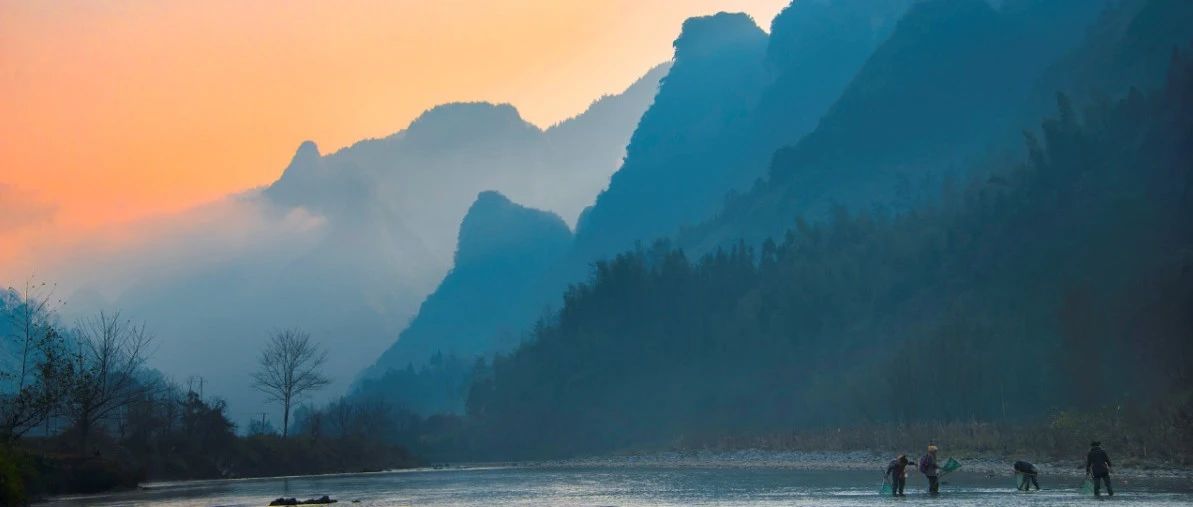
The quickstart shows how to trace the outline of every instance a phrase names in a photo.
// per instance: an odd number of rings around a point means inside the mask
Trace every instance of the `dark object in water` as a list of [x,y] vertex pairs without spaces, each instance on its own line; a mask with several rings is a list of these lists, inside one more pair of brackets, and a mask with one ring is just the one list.
[[325,495],[319,498],[316,498],[300,501],[295,498],[288,498],[280,497],[269,503],[270,506],[281,506],[304,505],[329,504],[338,502],[336,500],[330,499],[328,495]]

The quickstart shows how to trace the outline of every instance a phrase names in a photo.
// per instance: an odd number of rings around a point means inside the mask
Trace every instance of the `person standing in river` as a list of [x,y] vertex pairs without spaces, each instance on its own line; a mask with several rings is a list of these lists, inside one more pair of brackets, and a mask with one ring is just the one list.
[[902,454],[890,462],[885,474],[891,478],[892,488],[892,496],[905,496],[904,491],[907,476],[906,467],[910,464],[906,454]]
[[1017,487],[1018,490],[1029,491],[1031,486],[1034,486],[1037,491],[1040,489],[1037,479],[1038,471],[1034,464],[1021,460],[1013,463],[1013,468],[1016,473],[1024,475]]
[[1086,467],[1086,475],[1092,477],[1095,496],[1100,496],[1101,485],[1104,483],[1109,497],[1114,495],[1110,480],[1110,472],[1112,465],[1107,453],[1103,450],[1099,441],[1092,441],[1091,448],[1087,456]]
[[921,459],[919,463],[919,470],[927,477],[929,484],[928,492],[932,495],[939,495],[939,467],[937,464],[937,456],[938,448],[934,445],[928,445],[927,452]]

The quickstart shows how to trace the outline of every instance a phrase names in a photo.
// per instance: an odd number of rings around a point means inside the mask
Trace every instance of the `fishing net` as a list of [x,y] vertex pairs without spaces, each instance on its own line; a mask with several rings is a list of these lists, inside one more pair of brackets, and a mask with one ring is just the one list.
[[892,495],[893,491],[893,487],[891,483],[885,480],[879,488],[879,494],[886,496]]
[[953,458],[949,458],[944,465],[939,468],[942,473],[949,473],[958,469],[961,467],[961,463]]
[[1081,494],[1090,496],[1094,495],[1094,486],[1093,482],[1091,478],[1087,476],[1084,480],[1080,488]]

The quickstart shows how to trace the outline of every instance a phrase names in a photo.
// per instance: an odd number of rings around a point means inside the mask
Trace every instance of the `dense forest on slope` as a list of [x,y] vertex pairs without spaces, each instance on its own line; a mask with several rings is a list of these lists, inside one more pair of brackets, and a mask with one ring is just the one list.
[[504,455],[554,455],[601,451],[670,441],[695,435],[737,434],[861,424],[1034,418],[1059,408],[1091,409],[1105,405],[1148,406],[1154,424],[1176,424],[1168,452],[1189,454],[1193,343],[1193,112],[1193,66],[1174,55],[1168,83],[1151,94],[1134,90],[1122,100],[1094,102],[1079,110],[1060,94],[1056,116],[1026,137],[1027,162],[964,181],[944,180],[932,202],[897,213],[838,212],[825,223],[798,221],[781,241],[720,250],[694,261],[665,242],[597,263],[590,282],[571,287],[557,318],[540,323],[530,343],[496,362],[474,383],[467,408],[475,444]]

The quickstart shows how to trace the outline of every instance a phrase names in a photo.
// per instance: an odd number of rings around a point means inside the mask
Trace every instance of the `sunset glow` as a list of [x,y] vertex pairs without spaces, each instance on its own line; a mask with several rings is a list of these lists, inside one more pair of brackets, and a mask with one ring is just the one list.
[[12,259],[23,245],[51,227],[59,234],[175,211],[274,180],[302,139],[313,139],[325,154],[364,138],[385,136],[403,127],[420,112],[439,103],[466,99],[513,103],[529,121],[545,126],[580,112],[596,97],[621,90],[653,65],[669,58],[683,18],[723,10],[748,11],[765,29],[786,0],[732,0],[559,2],[554,0],[452,1],[402,1],[382,2],[0,2],[0,170],[0,209],[33,210],[29,223],[3,223],[0,264]]

